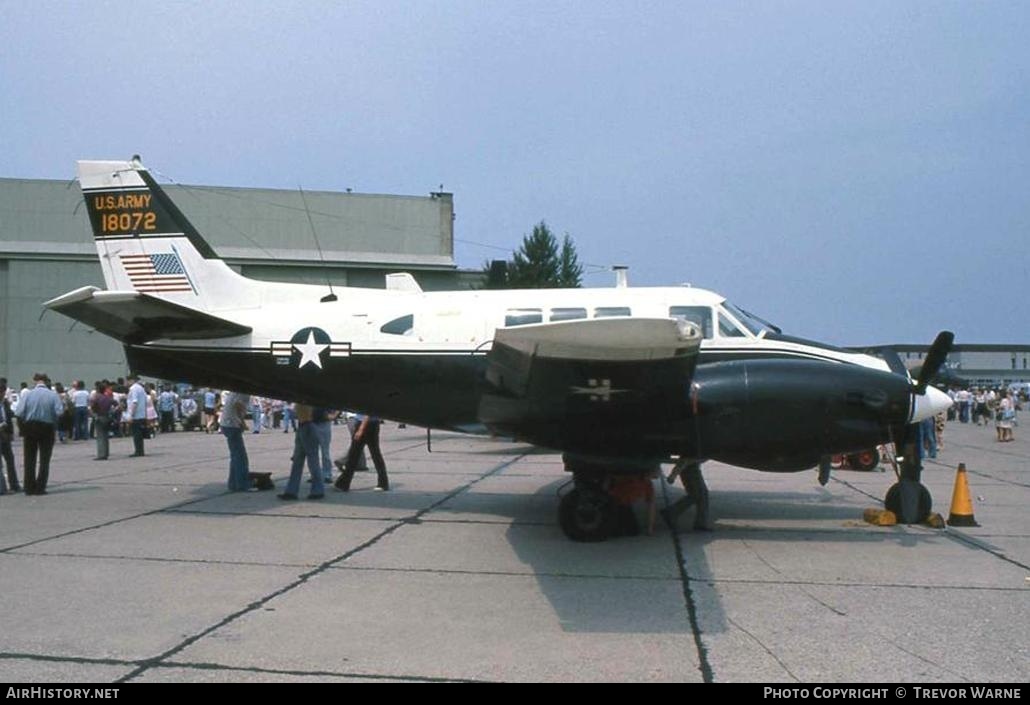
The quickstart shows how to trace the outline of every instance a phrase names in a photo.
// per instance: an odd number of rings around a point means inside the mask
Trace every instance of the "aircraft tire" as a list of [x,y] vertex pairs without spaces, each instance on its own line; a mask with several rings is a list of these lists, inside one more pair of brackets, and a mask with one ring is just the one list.
[[[902,523],[906,523],[903,518],[901,491],[901,483],[899,482],[891,486],[886,494],[884,503],[886,509],[894,513]],[[928,489],[919,482],[918,515],[911,523],[917,523],[925,519],[930,513],[932,509],[932,498]]]
[[864,471],[872,471],[877,468],[881,460],[879,451],[876,447],[872,449],[849,455],[850,466],[854,469]]
[[613,514],[610,497],[598,490],[574,488],[561,498],[559,506],[559,523],[566,536],[573,541],[582,542],[598,542],[606,540],[612,533]]

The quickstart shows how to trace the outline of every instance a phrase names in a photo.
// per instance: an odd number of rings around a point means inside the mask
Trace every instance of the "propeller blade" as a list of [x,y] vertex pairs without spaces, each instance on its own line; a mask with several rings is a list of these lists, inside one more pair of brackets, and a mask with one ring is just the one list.
[[924,393],[928,384],[938,373],[951,349],[954,339],[954,334],[949,331],[943,331],[938,334],[927,355],[919,375],[915,390],[918,395]]

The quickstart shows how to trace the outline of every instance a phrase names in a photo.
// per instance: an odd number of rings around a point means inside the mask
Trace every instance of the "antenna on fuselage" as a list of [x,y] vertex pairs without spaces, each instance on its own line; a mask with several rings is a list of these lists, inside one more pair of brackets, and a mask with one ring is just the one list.
[[328,302],[336,302],[338,299],[334,292],[328,270],[325,266],[324,258],[306,199],[302,186],[298,185],[307,217],[319,255],[319,259],[325,273],[328,287],[330,293],[319,300],[323,303]]
[[616,282],[615,284],[616,288],[628,288],[628,265],[613,265],[611,268],[616,277]]

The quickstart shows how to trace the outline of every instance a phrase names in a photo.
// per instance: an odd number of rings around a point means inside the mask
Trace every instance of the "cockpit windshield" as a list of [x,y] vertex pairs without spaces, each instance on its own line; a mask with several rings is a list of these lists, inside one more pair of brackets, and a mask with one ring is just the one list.
[[723,302],[722,307],[730,314],[753,335],[758,336],[773,330],[765,322],[750,314],[740,309],[727,300]]

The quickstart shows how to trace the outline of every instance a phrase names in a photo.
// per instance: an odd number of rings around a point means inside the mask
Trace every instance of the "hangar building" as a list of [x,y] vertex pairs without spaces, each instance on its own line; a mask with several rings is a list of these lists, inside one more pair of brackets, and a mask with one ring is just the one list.
[[[450,193],[433,193],[425,197],[268,189],[162,185],[167,193],[229,266],[253,279],[384,288],[387,272],[409,271],[425,290],[466,288],[469,280],[455,266],[453,243],[453,199]],[[42,302],[85,285],[105,286],[82,196],[76,182],[0,177],[0,373],[14,389],[40,369],[57,381],[112,379],[127,373],[124,351],[117,342],[53,312],[44,312]]]

